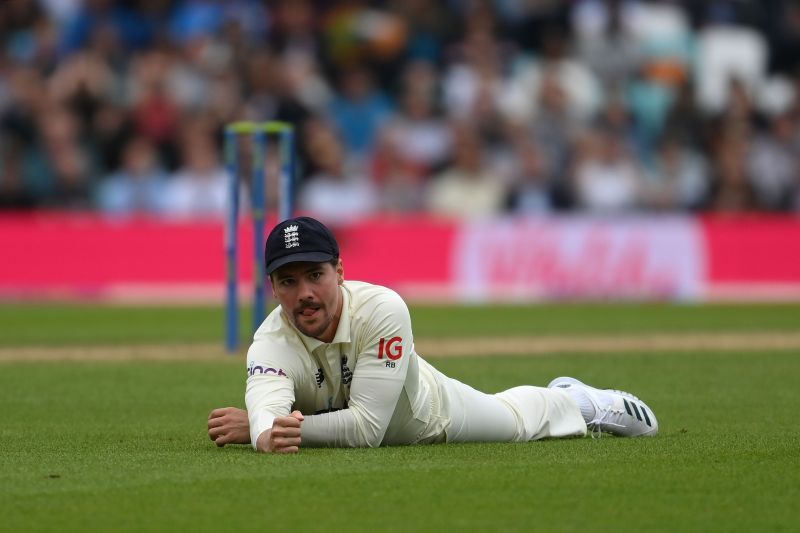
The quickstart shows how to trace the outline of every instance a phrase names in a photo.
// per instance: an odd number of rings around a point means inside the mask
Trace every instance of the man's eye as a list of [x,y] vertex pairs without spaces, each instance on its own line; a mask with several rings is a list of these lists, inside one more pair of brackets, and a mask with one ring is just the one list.
[[321,278],[322,274],[321,272],[314,272],[310,274],[311,279],[315,281],[319,280]]
[[290,286],[293,284],[293,280],[291,279],[284,279],[280,281],[280,285],[286,287]]

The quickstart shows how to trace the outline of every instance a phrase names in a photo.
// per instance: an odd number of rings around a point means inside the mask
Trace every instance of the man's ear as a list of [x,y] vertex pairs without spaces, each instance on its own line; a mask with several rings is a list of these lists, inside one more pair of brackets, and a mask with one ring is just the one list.
[[341,259],[339,259],[336,269],[338,279],[338,283],[339,285],[343,284],[344,280],[344,273],[343,264]]

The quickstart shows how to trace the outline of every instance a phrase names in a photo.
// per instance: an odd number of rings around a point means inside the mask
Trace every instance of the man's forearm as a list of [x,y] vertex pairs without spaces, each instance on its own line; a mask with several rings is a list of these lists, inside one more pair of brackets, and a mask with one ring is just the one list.
[[384,425],[378,420],[367,420],[368,414],[357,417],[357,411],[352,408],[348,408],[333,412],[315,415],[307,417],[303,425],[303,438],[305,447],[376,447],[380,445],[385,431]]

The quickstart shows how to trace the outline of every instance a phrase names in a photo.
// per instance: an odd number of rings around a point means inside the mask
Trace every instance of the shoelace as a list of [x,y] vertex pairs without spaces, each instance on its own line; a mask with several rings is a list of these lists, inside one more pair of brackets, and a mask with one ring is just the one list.
[[[601,424],[607,426],[613,426],[622,428],[626,425],[616,423],[606,420],[610,416],[615,414],[624,415],[623,409],[601,408],[591,400],[597,412],[602,412],[602,415],[587,423],[587,427],[591,427],[592,431],[591,438],[598,438],[602,437],[602,430],[600,427]],[[614,389],[604,389],[609,392],[617,393],[624,397],[635,400],[640,403],[642,402],[638,397],[625,391]]]
[[[622,410],[612,409],[604,409],[601,416],[594,419],[587,423],[587,427],[591,428],[591,438],[602,438],[602,433],[601,424],[607,426],[625,427],[624,425],[611,422],[606,420],[609,415],[616,414],[622,414]],[[596,405],[596,411],[601,411]]]
[[[592,394],[586,393],[586,396],[591,403],[595,410],[595,418],[586,423],[587,429],[591,429],[591,438],[601,438],[603,433],[601,426],[612,426],[620,428],[627,427],[623,424],[620,424],[606,420],[613,415],[623,415],[626,413],[621,409],[616,409],[611,406],[602,408],[595,402]],[[639,398],[625,391],[614,389],[605,389],[606,392],[616,393],[628,398],[641,402]],[[597,413],[601,413],[598,418]]]
[[[602,438],[602,429],[600,425],[620,427],[620,428],[625,427],[624,425],[612,422],[606,419],[615,414],[620,415],[624,412],[620,409],[615,409],[612,407],[601,408],[594,400],[590,394],[587,394],[595,409],[595,413],[602,413],[598,418],[597,415],[594,419],[587,423],[587,427],[591,429],[591,438]],[[606,389],[608,391],[625,395],[634,396],[627,393],[613,389]]]

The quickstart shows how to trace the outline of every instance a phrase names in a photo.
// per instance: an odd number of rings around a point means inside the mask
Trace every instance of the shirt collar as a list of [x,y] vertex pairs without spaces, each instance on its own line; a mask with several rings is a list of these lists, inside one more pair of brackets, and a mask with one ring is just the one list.
[[341,315],[332,344],[348,343],[351,342],[351,331],[350,324],[351,320],[350,303],[350,296],[348,291],[344,285],[340,285],[340,290],[343,300]]

